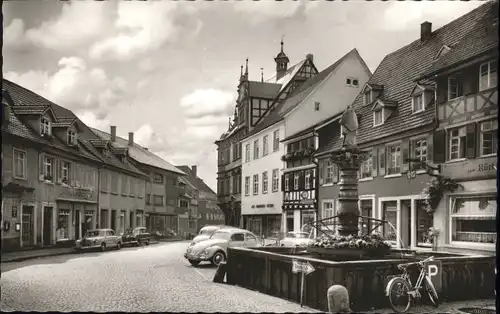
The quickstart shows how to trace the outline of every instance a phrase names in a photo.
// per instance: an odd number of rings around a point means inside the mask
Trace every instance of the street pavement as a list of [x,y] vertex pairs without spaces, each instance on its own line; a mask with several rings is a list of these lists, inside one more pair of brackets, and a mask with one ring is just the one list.
[[105,312],[112,311],[141,312],[316,312],[307,308],[302,308],[297,304],[246,289],[212,282],[216,269],[212,266],[202,264],[196,268],[190,265],[183,257],[188,242],[161,243],[153,246],[126,248],[119,251],[96,252],[39,258],[39,259],[1,264],[1,295],[0,310],[5,311],[60,311],[64,312],[83,311]]

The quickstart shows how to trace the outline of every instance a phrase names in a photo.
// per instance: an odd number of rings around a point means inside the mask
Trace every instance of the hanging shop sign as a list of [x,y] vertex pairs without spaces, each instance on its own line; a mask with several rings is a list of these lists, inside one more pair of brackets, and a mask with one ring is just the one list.
[[469,180],[488,179],[492,179],[496,178],[497,171],[496,168],[497,161],[496,157],[490,157],[488,158],[481,158],[460,162],[444,164],[442,165],[442,169],[441,171],[443,176],[457,180]]

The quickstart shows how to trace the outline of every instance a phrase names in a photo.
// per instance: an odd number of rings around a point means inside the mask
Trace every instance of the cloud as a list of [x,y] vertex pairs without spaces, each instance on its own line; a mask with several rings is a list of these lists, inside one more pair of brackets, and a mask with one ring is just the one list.
[[64,51],[88,44],[100,36],[106,28],[107,18],[105,9],[109,5],[103,2],[81,1],[77,1],[63,4],[60,15],[48,21],[44,22],[37,28],[33,28],[26,31],[26,38],[31,42],[47,48],[59,51]]
[[154,131],[153,127],[149,124],[142,124],[134,133],[134,141],[140,145],[147,148],[152,151],[160,151],[167,150],[168,146],[162,136]]
[[22,19],[14,18],[8,26],[4,28],[4,47],[17,50],[21,50],[27,47],[29,44],[24,35],[24,23]]
[[[167,1],[150,1],[148,2],[119,2],[115,27],[119,34],[102,40],[94,44],[90,49],[90,56],[95,59],[104,60],[110,60],[117,59],[121,61],[129,60],[138,54],[157,49],[170,40],[172,41],[177,39],[183,23],[176,23],[179,14],[187,13],[188,11],[178,10],[179,6],[177,2]],[[194,30],[199,32],[199,27],[197,23]],[[189,18],[188,14],[181,20],[183,21]],[[149,68],[146,63],[145,68]]]
[[110,126],[111,125],[109,120],[98,117],[95,113],[88,111],[84,111],[84,112],[76,114],[81,121],[88,126],[92,127],[97,129],[106,131]]
[[418,25],[426,20],[433,23],[435,27],[439,27],[479,6],[484,3],[481,1],[473,1],[469,2],[459,1],[438,1],[416,2],[410,1],[400,2],[395,2],[387,3],[387,8],[382,16],[383,23],[378,23],[378,25],[385,29],[394,30],[411,27]]
[[214,89],[199,89],[190,94],[183,97],[180,103],[181,107],[184,108],[185,113],[188,118],[193,119],[202,118],[209,115],[218,116],[228,116],[232,113],[235,97],[233,93]]
[[247,14],[250,22],[256,24],[268,19],[279,19],[292,17],[301,12],[302,9],[306,13],[314,9],[319,3],[319,1],[284,1],[264,0],[262,1],[239,1],[233,2],[233,7],[236,12],[240,13]]
[[58,104],[74,111],[82,111],[99,110],[97,116],[105,117],[110,108],[124,102],[128,94],[126,81],[122,77],[109,78],[103,69],[99,68],[89,68],[83,59],[76,57],[64,57],[58,63],[58,69],[52,74],[45,71],[29,71],[24,73],[10,72],[5,73],[5,77],[45,97]]

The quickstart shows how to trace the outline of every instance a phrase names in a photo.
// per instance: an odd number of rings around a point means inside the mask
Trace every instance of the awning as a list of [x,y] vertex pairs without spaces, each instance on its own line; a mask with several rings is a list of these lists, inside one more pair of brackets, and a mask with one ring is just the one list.
[[2,192],[20,193],[27,192],[33,192],[35,189],[31,187],[26,186],[18,183],[10,182],[7,185],[3,186],[2,187]]

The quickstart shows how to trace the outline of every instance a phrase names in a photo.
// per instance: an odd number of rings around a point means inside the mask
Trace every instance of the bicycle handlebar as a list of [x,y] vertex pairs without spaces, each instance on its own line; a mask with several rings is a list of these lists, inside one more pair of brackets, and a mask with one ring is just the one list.
[[418,264],[423,266],[423,264],[427,262],[435,260],[433,256],[431,256],[426,259],[422,260],[423,261],[413,262],[400,264],[399,263],[397,267],[400,269],[401,269],[405,266],[408,266]]

